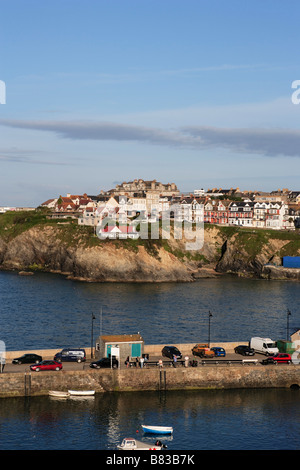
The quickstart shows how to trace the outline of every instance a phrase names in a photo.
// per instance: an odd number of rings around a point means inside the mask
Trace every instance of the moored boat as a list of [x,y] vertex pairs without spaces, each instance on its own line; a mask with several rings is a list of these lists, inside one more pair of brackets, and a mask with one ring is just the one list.
[[161,443],[161,442],[157,440],[154,444],[150,444],[146,442],[135,440],[137,439],[131,438],[124,438],[121,444],[116,447],[120,450],[139,450],[137,451],[144,450],[161,450],[167,447]]
[[69,397],[69,393],[68,392],[60,391],[49,391],[49,396],[59,398],[65,398]]
[[164,434],[171,434],[173,433],[173,429],[172,427],[162,426],[150,426],[142,425],[142,428],[145,433]]
[[95,393],[95,391],[93,390],[68,390],[69,395],[72,396],[93,396]]

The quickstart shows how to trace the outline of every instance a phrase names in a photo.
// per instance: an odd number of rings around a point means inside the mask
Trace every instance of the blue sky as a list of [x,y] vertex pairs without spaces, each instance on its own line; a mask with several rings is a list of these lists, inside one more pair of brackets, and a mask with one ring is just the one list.
[[101,189],[110,189],[118,182],[141,178],[176,183],[181,191],[217,187],[270,191],[279,188],[300,189],[300,106],[292,103],[292,82],[300,79],[299,46],[299,25],[300,5],[298,1],[258,0],[186,0],[55,0],[49,1],[12,0],[1,2],[0,57],[0,79],[6,84],[6,104],[0,104],[0,205],[23,205],[36,206],[47,199],[68,193],[98,194]]

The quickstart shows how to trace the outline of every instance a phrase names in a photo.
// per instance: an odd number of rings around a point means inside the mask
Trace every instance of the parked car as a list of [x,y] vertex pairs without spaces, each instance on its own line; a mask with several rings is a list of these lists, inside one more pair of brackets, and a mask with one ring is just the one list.
[[220,356],[224,357],[226,356],[226,352],[224,348],[220,347],[212,347],[211,350],[214,351],[215,356],[222,357]]
[[235,346],[234,351],[235,353],[240,354],[244,356],[254,356],[255,352],[253,348],[248,347],[250,346],[244,345],[240,345],[236,347]]
[[215,352],[211,349],[209,347],[207,343],[198,343],[200,344],[196,344],[192,349],[192,353],[194,356],[205,357],[213,357],[215,356]]
[[39,363],[34,365],[31,365],[30,368],[33,371],[37,371],[35,372],[46,370],[55,370],[57,371],[62,369],[62,364],[53,360],[44,360]]
[[71,362],[71,361],[80,363],[86,361],[86,353],[84,349],[80,349],[64,348],[63,350],[57,353],[54,357],[54,361],[58,361],[61,362],[66,361]]
[[164,346],[164,348],[162,350],[162,356],[167,357],[171,359],[173,359],[174,354],[177,358],[177,359],[181,359],[182,358],[182,354],[181,353],[178,349],[177,347],[173,346]]
[[36,354],[30,353],[26,353],[19,357],[12,360],[12,364],[29,364],[38,363],[42,361],[42,356],[40,356]]
[[278,353],[277,355],[271,356],[267,358],[262,361],[262,364],[272,364],[285,363],[290,364],[292,361],[290,354],[286,353]]
[[95,369],[106,368],[111,368],[111,367],[115,369],[118,368],[119,362],[118,364],[118,360],[113,357],[112,360],[110,357],[106,357],[99,360],[91,362],[90,365],[91,368],[97,368]]

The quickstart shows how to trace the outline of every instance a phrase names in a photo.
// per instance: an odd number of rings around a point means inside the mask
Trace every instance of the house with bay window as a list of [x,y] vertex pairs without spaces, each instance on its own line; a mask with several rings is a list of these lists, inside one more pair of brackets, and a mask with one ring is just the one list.
[[223,224],[228,225],[228,212],[230,201],[225,200],[221,200],[209,199],[204,205],[204,222],[214,224]]
[[236,201],[232,202],[229,206],[228,219],[228,225],[235,225],[247,227],[253,227],[253,216],[254,202],[246,200],[247,201]]

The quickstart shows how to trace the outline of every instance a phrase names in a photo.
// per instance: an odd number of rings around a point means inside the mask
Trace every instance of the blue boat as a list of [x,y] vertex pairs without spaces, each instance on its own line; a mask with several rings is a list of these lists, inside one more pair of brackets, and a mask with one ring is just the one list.
[[142,425],[143,430],[145,433],[158,434],[171,434],[173,433],[173,429],[172,427],[162,426],[150,426]]

